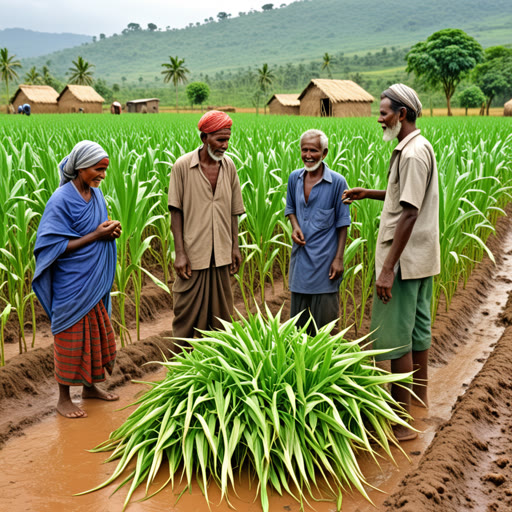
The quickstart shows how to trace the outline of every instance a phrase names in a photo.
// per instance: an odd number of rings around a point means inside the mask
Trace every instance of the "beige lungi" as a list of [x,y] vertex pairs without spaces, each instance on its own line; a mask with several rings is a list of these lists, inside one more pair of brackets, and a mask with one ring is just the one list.
[[218,267],[211,267],[200,270],[192,270],[192,278],[185,280],[177,276],[173,286],[174,310],[174,318],[172,328],[174,338],[192,338],[199,335],[194,329],[207,330],[222,328],[218,318],[229,321],[233,312],[233,298],[230,279],[229,265]]

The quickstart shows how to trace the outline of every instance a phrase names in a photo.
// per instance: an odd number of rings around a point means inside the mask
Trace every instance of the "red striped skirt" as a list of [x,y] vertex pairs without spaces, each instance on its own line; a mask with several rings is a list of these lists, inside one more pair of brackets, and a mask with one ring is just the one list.
[[105,368],[110,375],[113,369],[116,355],[116,346],[114,332],[108,314],[101,300],[89,313],[73,326],[54,336],[54,351],[55,377],[58,383],[69,386],[76,385],[91,385],[105,380]]

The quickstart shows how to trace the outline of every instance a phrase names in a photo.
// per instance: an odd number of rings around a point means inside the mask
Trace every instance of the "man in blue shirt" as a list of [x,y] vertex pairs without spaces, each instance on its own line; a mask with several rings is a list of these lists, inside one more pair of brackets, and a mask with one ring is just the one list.
[[[291,221],[293,246],[290,264],[289,283],[291,294],[291,317],[295,316],[302,312],[297,326],[303,326],[309,318],[310,312],[318,328],[339,317],[339,288],[343,275],[343,255],[350,218],[349,207],[342,202],[342,192],[348,188],[344,177],[328,168],[323,161],[328,152],[328,137],[319,130],[309,130],[302,134],[300,141],[301,153],[304,167],[291,173],[288,181],[287,198],[285,214]],[[307,331],[313,335],[316,330],[312,323]]]

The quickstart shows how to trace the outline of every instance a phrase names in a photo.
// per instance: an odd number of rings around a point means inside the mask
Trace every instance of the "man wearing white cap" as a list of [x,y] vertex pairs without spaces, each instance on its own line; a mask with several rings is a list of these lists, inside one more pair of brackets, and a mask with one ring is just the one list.
[[[428,406],[427,386],[428,378],[428,352],[431,342],[430,304],[432,293],[433,276],[440,272],[438,176],[433,148],[416,127],[416,120],[421,114],[422,105],[415,91],[404,84],[394,84],[382,93],[381,97],[379,122],[384,130],[383,137],[385,141],[392,141],[397,137],[398,143],[392,154],[388,174],[388,185],[386,191],[356,188],[345,191],[343,197],[346,203],[366,198],[384,201],[378,235],[375,261],[376,275],[376,295],[373,302],[371,329],[376,330],[373,348],[392,350],[375,358],[378,360],[390,359],[392,373],[405,373],[415,370],[413,392]],[[397,385],[392,385],[392,396],[410,412],[411,396],[408,391]],[[394,431],[399,442],[413,439],[417,434],[413,431],[399,425]]]

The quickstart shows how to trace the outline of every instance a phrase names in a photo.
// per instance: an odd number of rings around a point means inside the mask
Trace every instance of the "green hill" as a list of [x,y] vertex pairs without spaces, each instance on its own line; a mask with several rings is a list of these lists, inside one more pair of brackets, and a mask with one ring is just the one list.
[[68,33],[49,33],[39,32],[18,28],[9,28],[0,30],[0,48],[7,47],[10,53],[16,54],[18,58],[36,57],[60,50],[72,47],[77,46],[83,43],[90,43],[92,40],[92,36]]
[[158,31],[138,30],[112,36],[97,42],[56,52],[37,59],[23,60],[24,70],[33,65],[40,66],[49,58],[52,63],[52,72],[62,78],[78,54],[95,65],[95,77],[105,79],[108,83],[119,82],[161,82],[161,65],[171,55],[184,58],[193,78],[205,74],[212,74],[256,67],[265,62],[273,66],[292,62],[296,64],[321,59],[323,53],[351,55],[357,53],[361,55],[387,47],[407,47],[427,37],[436,30],[449,27],[461,28],[477,39],[484,46],[512,43],[512,2],[508,0],[451,0],[410,0],[406,3],[401,0],[302,0],[278,9],[248,13],[218,22],[212,22],[177,30]]

